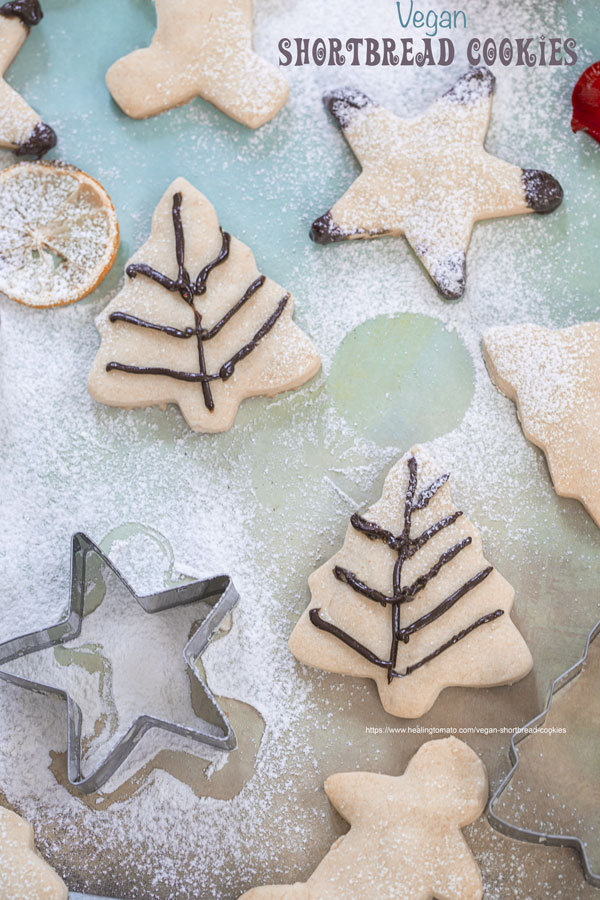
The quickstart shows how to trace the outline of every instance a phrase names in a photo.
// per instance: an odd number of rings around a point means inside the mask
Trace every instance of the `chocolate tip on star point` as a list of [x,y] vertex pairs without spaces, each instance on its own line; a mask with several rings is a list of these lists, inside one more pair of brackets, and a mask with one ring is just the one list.
[[439,265],[433,275],[433,280],[438,291],[443,298],[450,301],[454,301],[458,300],[463,296],[466,286],[466,254],[461,250],[454,252],[444,263]]
[[489,96],[493,93],[496,79],[490,69],[483,65],[481,66],[474,66],[464,73],[448,91],[443,96],[452,101],[468,104]]
[[22,144],[18,146],[15,152],[17,156],[30,155],[36,156],[40,158],[57,144],[57,135],[50,126],[43,122],[38,122],[27,139]]
[[522,181],[526,202],[530,209],[539,214],[547,214],[558,208],[562,202],[564,194],[560,183],[550,174],[541,170],[533,169],[522,169]]
[[361,110],[376,105],[369,97],[362,92],[352,87],[343,87],[323,94],[323,103],[326,109],[338,122],[342,128],[347,127],[354,115]]
[[40,23],[43,17],[43,11],[38,0],[11,0],[0,6],[0,16],[19,18],[28,29]]
[[345,236],[339,227],[334,223],[330,211],[315,220],[312,225],[309,234],[311,240],[318,244],[325,245],[337,242],[344,240]]

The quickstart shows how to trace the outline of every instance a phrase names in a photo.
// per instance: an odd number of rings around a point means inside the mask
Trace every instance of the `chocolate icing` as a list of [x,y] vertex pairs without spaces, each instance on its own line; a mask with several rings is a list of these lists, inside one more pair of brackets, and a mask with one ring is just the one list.
[[31,133],[27,140],[17,147],[14,153],[18,156],[25,155],[36,155],[38,159],[55,146],[57,142],[57,137],[55,132],[50,126],[43,122],[38,122]]
[[43,17],[43,12],[39,0],[11,0],[0,7],[0,15],[7,17],[14,17],[19,18],[24,25],[28,28],[39,24]]
[[310,232],[310,238],[316,243],[323,245],[338,242],[345,240],[348,236],[334,223],[330,212],[327,212],[313,222]]
[[343,129],[347,127],[356,111],[377,105],[369,97],[362,92],[351,87],[344,87],[324,94],[322,100],[326,109],[336,120]]
[[444,517],[413,538],[410,533],[413,513],[426,507],[449,477],[447,474],[440,476],[415,498],[417,483],[417,460],[413,456],[408,460],[409,480],[405,501],[403,530],[398,536],[355,513],[351,518],[352,527],[372,540],[381,540],[398,554],[393,573],[393,589],[391,595],[386,595],[362,582],[352,571],[337,565],[333,570],[335,577],[369,600],[391,608],[391,627],[392,637],[389,659],[382,659],[342,629],[322,618],[318,607],[309,611],[310,622],[318,628],[334,636],[374,665],[387,670],[388,684],[395,678],[405,677],[435,658],[478,628],[504,614],[502,608],[484,615],[450,638],[431,653],[401,671],[396,668],[400,643],[408,643],[411,635],[428,626],[446,613],[464,596],[484,581],[493,570],[492,566],[485,567],[424,615],[404,627],[400,623],[401,606],[412,601],[442,569],[473,541],[469,536],[443,552],[433,566],[409,585],[402,585],[402,569],[405,562],[413,556],[434,536],[454,523],[463,513],[458,511]]
[[456,250],[445,262],[437,267],[433,275],[433,280],[439,292],[445,299],[452,300],[456,300],[461,298],[464,292],[466,285],[466,256],[465,252],[461,250]]
[[225,381],[233,375],[237,364],[252,352],[275,324],[285,309],[291,295],[285,294],[273,312],[264,322],[248,342],[244,345],[221,366],[218,373],[207,373],[203,344],[215,337],[230,320],[265,282],[266,278],[262,275],[255,279],[240,298],[211,329],[202,327],[202,316],[194,304],[194,297],[203,295],[207,289],[207,282],[212,271],[228,259],[230,247],[230,235],[221,229],[222,244],[218,255],[203,268],[193,283],[185,266],[185,239],[181,216],[182,195],[179,191],[173,196],[172,215],[175,238],[175,250],[178,267],[177,279],[172,279],[144,263],[133,263],[127,267],[126,274],[133,279],[139,274],[156,282],[169,292],[176,292],[190,308],[194,317],[194,325],[183,330],[167,325],[151,322],[125,312],[117,311],[110,314],[109,320],[158,331],[178,339],[197,338],[199,372],[179,371],[163,367],[129,365],[112,361],[106,365],[106,371],[118,371],[141,375],[159,375],[182,381],[201,383],[205,405],[211,412],[214,408],[214,401],[209,383],[219,379]]
[[535,212],[539,214],[549,214],[562,204],[563,197],[563,190],[559,182],[551,175],[541,170],[533,169],[523,169],[521,177],[527,205]]
[[447,91],[442,96],[451,101],[465,104],[469,104],[489,96],[493,93],[496,79],[490,69],[482,65],[483,66],[472,67],[458,79],[456,83]]

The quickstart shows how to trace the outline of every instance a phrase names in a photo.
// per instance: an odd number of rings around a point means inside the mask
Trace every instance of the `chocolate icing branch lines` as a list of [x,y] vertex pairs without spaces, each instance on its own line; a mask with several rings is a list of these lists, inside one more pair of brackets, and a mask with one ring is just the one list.
[[411,635],[424,628],[443,615],[453,607],[461,598],[487,578],[494,568],[490,566],[475,575],[443,601],[431,610],[409,625],[404,627],[399,630],[398,635],[399,639],[406,643]]
[[389,683],[395,678],[404,678],[434,659],[466,637],[476,629],[495,620],[504,614],[504,610],[499,609],[482,617],[460,631],[425,657],[410,665],[403,671],[398,671],[391,666],[389,661],[381,659],[364,645],[333,624],[322,618],[318,608],[312,608],[309,613],[309,617],[312,624],[324,632],[330,633],[375,666],[387,670]]
[[491,617],[487,616],[455,635],[422,661],[411,666],[403,673],[396,669],[400,643],[407,644],[413,634],[426,628],[455,606],[465,595],[480,585],[494,571],[490,565],[470,578],[439,603],[408,625],[401,628],[400,615],[402,605],[409,603],[439,574],[442,569],[473,543],[469,535],[442,552],[435,563],[409,585],[402,586],[402,572],[404,563],[415,555],[431,538],[456,522],[462,514],[459,510],[444,517],[427,528],[417,538],[411,538],[412,516],[414,512],[425,508],[450,477],[446,474],[438,477],[415,498],[418,480],[417,459],[412,455],[407,461],[408,482],[404,500],[404,521],[402,533],[398,535],[355,513],[351,518],[352,527],[370,539],[381,540],[397,553],[392,576],[393,590],[390,596],[368,585],[349,569],[339,565],[334,566],[333,575],[337,580],[349,586],[353,591],[391,611],[391,638],[389,660],[382,660],[341,628],[323,620],[318,609],[311,610],[308,617],[314,626],[330,633],[370,661],[387,670],[389,684],[393,677],[403,677],[455,644],[474,629],[503,613],[498,609]]
[[129,278],[134,279],[140,274],[145,276],[161,285],[165,289],[172,292],[178,290],[177,282],[165,275],[161,273],[144,263],[133,263],[126,267],[126,273]]
[[132,279],[141,274],[156,282],[170,292],[179,292],[185,302],[191,305],[193,301],[194,292],[192,288],[189,275],[184,265],[185,245],[183,226],[181,219],[182,194],[178,192],[173,195],[172,210],[172,217],[175,239],[175,251],[178,268],[178,275],[176,281],[144,263],[134,263],[129,265],[126,270],[126,274]]
[[122,321],[132,325],[152,329],[169,335],[173,337],[185,339],[192,337],[196,334],[195,329],[189,327],[184,330],[178,329],[172,326],[156,324],[129,314],[122,312],[115,312],[110,314],[109,321],[113,322]]
[[[223,365],[218,373],[211,374],[204,371],[195,373],[191,372],[178,371],[163,367],[139,366],[119,363],[112,361],[108,363],[106,367],[107,371],[121,371],[133,374],[160,375],[179,380],[204,384],[221,379],[226,380],[233,375],[236,364],[254,350],[260,341],[271,329],[285,308],[290,295],[286,294],[282,299],[274,312],[265,322],[250,341]],[[122,321],[165,332],[179,338],[185,338],[200,334],[194,329],[187,329],[183,331],[146,322],[124,313],[114,313],[109,317],[111,321]]]
[[372,522],[365,519],[357,513],[354,513],[351,518],[351,526],[371,539],[379,539],[384,541],[393,549],[397,549],[399,540],[393,533]]
[[418,577],[412,584],[401,589],[402,601],[404,603],[410,601],[420,591],[424,589],[427,585],[441,570],[444,566],[457,556],[460,551],[464,549],[472,543],[472,537],[467,537],[441,554],[437,562],[424,574]]
[[220,368],[219,377],[224,381],[232,376],[236,365],[253,351],[257,347],[259,343],[272,328],[280,317],[291,295],[286,294],[280,301],[276,309],[255,334],[249,342],[245,345]]
[[218,255],[201,270],[194,285],[194,294],[201,295],[206,292],[206,287],[209,276],[213,270],[227,260],[230,250],[230,234],[220,229],[222,240],[222,245]]
[[250,298],[264,283],[266,279],[264,275],[261,275],[250,285],[243,295],[229,311],[210,329],[204,332],[204,339],[209,340],[215,337],[228,322]]
[[405,677],[434,659],[466,637],[476,629],[495,620],[504,614],[504,610],[498,609],[493,612],[487,614],[453,636],[446,642],[431,653],[415,663],[407,667],[404,672],[393,671],[391,676],[396,678]]
[[391,604],[396,602],[397,598],[388,596],[367,585],[363,582],[351,571],[341,566],[335,566],[333,571],[336,579],[350,586],[356,592],[384,606]]
[[[199,366],[199,372],[202,376],[206,375],[206,362],[201,331],[202,318],[200,313],[193,305],[193,296],[190,304],[193,310],[196,332]],[[210,411],[214,411],[214,400],[207,380],[203,378],[201,383],[205,406]]]
[[414,555],[433,537],[445,528],[453,524],[458,518],[462,516],[462,511],[458,511],[445,517],[433,525],[429,527],[420,535],[417,538],[411,539],[408,547],[406,551],[406,559],[410,558]]
[[320,614],[320,609],[312,608],[309,613],[310,622],[318,628],[333,635],[370,662],[379,667],[390,670],[390,661],[382,659],[378,657],[364,645],[336,626],[322,618]]
[[176,256],[178,267],[178,274],[177,283],[181,294],[184,300],[191,304],[193,301],[193,292],[191,288],[189,275],[185,267],[184,261],[185,255],[185,241],[183,227],[181,219],[181,213],[182,193],[176,192],[173,197],[172,215],[175,235],[176,251]]
[[159,375],[183,381],[196,382],[201,385],[206,409],[214,411],[214,401],[209,382],[220,380],[225,381],[233,375],[237,364],[250,354],[276,323],[291,297],[287,293],[280,301],[273,313],[266,319],[250,340],[222,365],[218,373],[210,374],[207,370],[204,343],[216,337],[236,314],[265,283],[265,276],[259,275],[236,302],[211,329],[205,329],[202,324],[202,316],[193,299],[206,293],[210,274],[229,257],[231,240],[230,235],[221,229],[221,247],[217,256],[203,267],[193,283],[185,264],[185,236],[181,213],[183,194],[178,191],[172,197],[172,218],[175,241],[175,253],[178,270],[177,278],[173,279],[145,263],[131,263],[125,271],[131,280],[142,274],[170,292],[177,292],[191,310],[194,318],[194,325],[183,329],[169,325],[154,323],[122,311],[110,313],[109,322],[119,322],[160,332],[174,338],[185,339],[196,336],[198,352],[198,373],[179,371],[161,366],[139,366],[111,361],[106,366],[106,371],[119,371],[131,374],[150,375]]
[[405,499],[404,518],[404,527],[402,535],[402,544],[405,545],[410,539],[410,532],[414,497],[417,486],[417,459],[413,456],[408,459],[409,480]]
[[116,362],[109,362],[106,366],[106,371],[120,371],[132,374],[165,376],[176,380],[194,383],[203,383],[213,381],[219,378],[219,374],[210,374],[195,372],[176,371],[168,368],[161,367],[129,365]]
[[389,596],[367,585],[358,578],[356,574],[341,566],[335,566],[333,571],[337,580],[347,584],[360,594],[384,606],[399,602],[403,604],[410,602],[418,592],[425,588],[430,581],[438,574],[440,570],[456,556],[459,552],[472,543],[471,536],[467,538],[445,551],[429,571],[419,577],[409,586],[401,587],[399,596]]
[[437,493],[442,486],[448,481],[450,476],[446,473],[441,475],[424,490],[420,493],[418,498],[413,505],[412,510],[417,511],[427,507],[430,501]]

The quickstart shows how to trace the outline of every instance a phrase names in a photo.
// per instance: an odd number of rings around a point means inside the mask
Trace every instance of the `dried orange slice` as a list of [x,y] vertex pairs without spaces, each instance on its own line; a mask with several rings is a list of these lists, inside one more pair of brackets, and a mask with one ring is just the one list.
[[97,181],[75,167],[53,162],[23,162],[0,171],[0,291],[12,299],[32,307],[51,307],[72,303],[88,295],[109,271],[115,259],[119,243],[119,231],[116,213],[110,197]]

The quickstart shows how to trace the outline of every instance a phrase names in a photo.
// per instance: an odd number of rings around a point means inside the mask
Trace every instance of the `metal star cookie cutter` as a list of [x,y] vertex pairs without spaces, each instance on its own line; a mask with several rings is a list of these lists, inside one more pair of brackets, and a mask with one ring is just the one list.
[[518,840],[554,846],[568,847],[577,850],[580,856],[585,878],[592,885],[600,888],[600,873],[593,870],[584,842],[574,835],[541,832],[520,827],[504,819],[493,810],[495,806],[513,778],[520,761],[517,745],[543,724],[551,708],[555,695],[581,673],[587,661],[591,645],[600,633],[600,620],[592,629],[588,636],[582,657],[573,665],[553,681],[548,696],[546,704],[542,712],[512,735],[509,754],[512,767],[490,799],[488,809],[488,820],[495,829],[507,836]]
[[[0,643],[0,679],[39,693],[58,696],[67,702],[67,772],[69,784],[86,794],[96,791],[114,774],[135,747],[145,732],[152,728],[159,728],[223,751],[232,751],[237,745],[236,737],[230,724],[211,691],[203,681],[196,667],[199,658],[224,618],[238,602],[239,595],[229,576],[217,576],[142,596],[137,594],[107,556],[84,533],[75,533],[71,542],[71,576],[68,615],[55,625]],[[219,724],[214,724],[199,717],[197,727],[192,728],[149,715],[138,716],[96,769],[87,776],[82,775],[82,710],[65,690],[1,671],[2,666],[17,658],[64,643],[79,636],[82,626],[87,583],[86,566],[88,554],[94,554],[108,567],[146,612],[153,613],[204,600],[213,607],[183,649],[184,659],[202,690]]]

